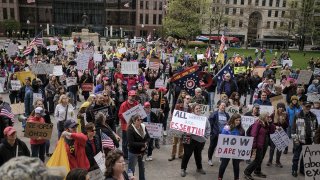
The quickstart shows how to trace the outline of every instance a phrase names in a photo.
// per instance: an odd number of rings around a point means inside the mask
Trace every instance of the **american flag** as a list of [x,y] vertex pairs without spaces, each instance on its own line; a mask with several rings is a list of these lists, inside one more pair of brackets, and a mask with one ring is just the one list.
[[205,56],[208,60],[211,56],[211,49],[208,47],[206,50]]
[[221,43],[219,51],[219,53],[223,52],[225,44],[225,37],[223,34],[221,38]]
[[111,150],[115,148],[113,141],[110,137],[105,134],[106,133],[101,132],[101,139],[102,147],[104,148],[111,149]]
[[14,114],[13,114],[6,109],[7,108],[2,108],[0,114],[0,116],[4,116],[9,118],[12,119],[14,118]]
[[23,53],[25,56],[31,53],[32,51],[33,46],[39,46],[37,45],[44,46],[44,44],[42,36],[42,32],[40,32],[29,44],[26,48],[26,49]]

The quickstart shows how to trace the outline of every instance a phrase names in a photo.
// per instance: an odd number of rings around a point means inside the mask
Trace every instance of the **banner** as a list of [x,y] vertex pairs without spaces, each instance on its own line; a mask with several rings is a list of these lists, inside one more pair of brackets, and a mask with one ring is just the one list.
[[311,78],[313,73],[312,71],[305,70],[301,70],[298,77],[297,82],[297,84],[309,84]]
[[21,83],[22,82],[24,84],[25,84],[25,80],[28,76],[29,77],[31,78],[31,82],[35,77],[36,76],[32,73],[34,72],[28,71],[23,71],[19,72],[15,72],[16,76],[17,74],[17,79],[19,79]]
[[316,109],[311,109],[310,111],[316,115],[318,124],[320,124],[320,110]]
[[91,83],[83,83],[81,86],[82,91],[87,91],[91,92],[93,89],[93,84]]
[[258,119],[257,117],[249,116],[241,116],[241,123],[244,130],[247,131],[248,128],[254,123],[256,119]]
[[66,83],[67,87],[69,87],[73,85],[77,85],[77,77],[70,77],[66,78]]
[[58,65],[60,66],[55,66],[54,65],[53,72],[52,74],[56,76],[62,76],[64,74],[62,69],[62,65]]
[[318,144],[314,145],[305,145],[302,147],[302,151],[301,153],[303,157],[304,161],[304,168],[305,176],[305,180],[319,180],[320,178],[320,152],[319,154],[320,145]]
[[11,89],[14,90],[20,90],[21,86],[21,84],[19,80],[13,80],[9,81],[11,82]]
[[201,116],[197,116],[197,115],[185,112],[184,111],[174,110],[172,117],[172,121],[170,123],[170,128],[173,129],[183,132],[200,136],[204,136],[207,118],[208,117]]
[[245,66],[242,66],[238,67],[234,67],[234,74],[246,73],[246,67]]
[[16,104],[12,104],[10,105],[11,109],[11,111],[14,115],[18,115],[26,113],[25,112],[25,110],[24,103],[18,103]]
[[44,139],[50,140],[51,138],[53,128],[53,124],[41,123],[27,122],[24,136],[30,138],[36,138],[40,137]]
[[138,62],[121,62],[121,73],[124,74],[138,74],[139,66],[138,67]]
[[139,104],[135,106],[123,113],[123,116],[127,123],[128,123],[131,117],[132,116],[138,114],[140,115],[142,119],[146,118],[147,116],[145,111],[142,105],[140,104]]
[[102,172],[105,172],[106,168],[105,163],[105,158],[104,154],[100,151],[97,155],[94,156],[94,158],[97,164]]
[[53,72],[54,65],[53,64],[37,63],[36,64],[32,64],[31,70],[32,68],[33,73],[38,75],[39,74],[52,74]]
[[93,56],[94,60],[94,61],[98,62],[102,62],[102,54],[96,53],[95,52]]
[[246,160],[250,159],[251,155],[253,141],[254,139],[253,137],[239,136],[220,134],[219,133],[219,137],[217,146],[215,152],[215,156],[220,158],[224,158],[241,159]]
[[144,123],[146,126],[146,128],[149,134],[150,138],[161,138],[162,136],[162,128],[163,124],[161,123],[154,123],[144,122]]
[[230,106],[226,108],[226,112],[230,115],[230,117],[234,114],[239,114],[239,107],[237,106]]
[[278,150],[280,151],[284,151],[286,147],[288,147],[290,140],[286,132],[281,128],[280,130],[276,130],[274,134],[270,134],[270,137],[273,142]]

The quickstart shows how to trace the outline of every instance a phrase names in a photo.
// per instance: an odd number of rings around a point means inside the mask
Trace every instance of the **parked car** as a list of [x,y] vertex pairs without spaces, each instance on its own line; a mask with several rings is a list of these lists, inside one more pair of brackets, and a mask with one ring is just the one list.
[[312,47],[311,50],[320,50],[320,46],[314,46],[316,47]]

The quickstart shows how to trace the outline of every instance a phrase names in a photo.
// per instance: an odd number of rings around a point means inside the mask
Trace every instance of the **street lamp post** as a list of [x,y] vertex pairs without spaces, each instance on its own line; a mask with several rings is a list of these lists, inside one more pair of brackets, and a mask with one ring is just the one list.
[[156,29],[153,29],[153,38],[155,41],[155,33]]
[[17,31],[18,40],[20,40],[20,30]]
[[120,27],[120,38],[124,37],[123,36],[123,28]]
[[12,32],[13,40],[15,37],[15,33],[16,33],[14,29]]
[[108,37],[108,27],[105,27],[106,31],[105,32],[105,37]]
[[141,24],[142,32],[141,36],[142,36],[143,39],[144,35],[144,24]]
[[27,20],[27,35],[28,41],[30,37],[29,36],[29,26],[30,22],[31,21]]

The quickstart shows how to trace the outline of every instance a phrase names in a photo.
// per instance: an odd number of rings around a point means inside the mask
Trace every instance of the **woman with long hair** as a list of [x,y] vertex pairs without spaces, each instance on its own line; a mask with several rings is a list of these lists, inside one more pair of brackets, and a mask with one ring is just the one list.
[[139,100],[139,101],[142,105],[146,102],[150,100],[150,97],[144,88],[142,83],[138,83],[137,90],[137,96],[136,96]]
[[[241,124],[241,115],[239,114],[233,114],[230,119],[227,125],[223,129],[221,134],[226,134],[240,136],[244,136],[245,134],[245,132]],[[221,163],[219,169],[219,173],[218,180],[222,180],[226,169],[230,160],[230,158],[221,158]],[[241,160],[237,159],[232,159],[234,175],[234,179],[237,180],[239,180],[239,173],[240,169],[239,168],[239,164]]]
[[[81,86],[84,84],[93,84],[93,79],[91,75],[90,74],[88,69],[86,69],[80,79],[80,82],[79,82]],[[90,94],[90,91],[83,91],[82,89],[82,95],[83,95],[85,100],[87,100]]]
[[61,134],[64,130],[64,123],[66,120],[75,119],[75,115],[73,106],[69,103],[69,98],[65,95],[61,95],[59,99],[58,104],[55,109],[54,116],[57,123],[58,134],[58,138],[60,138]]
[[107,154],[105,163],[106,169],[105,174],[104,174],[106,178],[105,180],[133,180],[134,178],[133,176],[129,177],[125,170],[125,164],[126,164],[123,156],[123,152],[119,150],[113,150],[115,151],[111,151]]
[[16,80],[20,81],[17,79],[17,75],[16,74],[12,74],[11,78],[10,78],[8,83],[9,95],[10,103],[12,104],[19,103],[19,90],[21,89],[12,89],[11,81],[16,81]]

